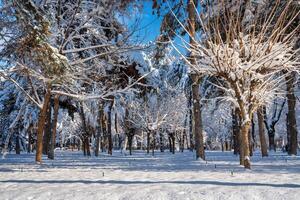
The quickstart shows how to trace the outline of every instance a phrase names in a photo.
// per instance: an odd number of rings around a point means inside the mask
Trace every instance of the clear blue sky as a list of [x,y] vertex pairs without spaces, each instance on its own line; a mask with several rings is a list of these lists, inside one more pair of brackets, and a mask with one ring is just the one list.
[[150,41],[155,41],[160,32],[160,26],[162,19],[162,18],[154,14],[152,14],[153,10],[152,9],[152,1],[148,1],[144,3],[142,10],[134,12],[131,13],[135,16],[129,16],[128,20],[130,25],[134,24],[134,20],[138,20],[138,25],[137,30],[134,34],[134,38],[138,40],[143,41],[143,43],[146,43]]
[[[125,20],[128,20],[128,24],[132,25],[137,18],[138,22],[138,29],[139,30],[134,33],[133,38],[142,43],[147,43],[151,41],[155,41],[158,36],[160,33],[160,26],[162,21],[162,17],[159,17],[155,14],[153,14],[152,3],[152,1],[147,1],[145,2],[144,2],[142,10],[141,10],[134,12],[133,10],[132,15],[134,16],[128,16],[130,17]],[[179,46],[183,44],[182,43],[178,37],[175,37],[175,41],[174,42],[180,51],[185,54],[186,53],[186,49]],[[186,36],[182,37],[186,40],[188,40],[188,36]]]

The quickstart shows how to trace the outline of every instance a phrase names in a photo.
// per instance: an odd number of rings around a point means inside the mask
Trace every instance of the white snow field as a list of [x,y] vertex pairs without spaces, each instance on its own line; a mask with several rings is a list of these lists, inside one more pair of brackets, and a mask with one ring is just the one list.
[[196,199],[194,200],[218,199],[243,200],[241,199],[300,200],[300,156],[290,157],[283,153],[274,153],[263,160],[257,152],[252,159],[253,165],[252,170],[244,170],[238,163],[239,158],[230,152],[206,152],[207,161],[195,161],[192,152],[188,152],[172,154],[168,152],[162,153],[156,153],[154,157],[141,151],[135,151],[132,156],[124,155],[114,151],[113,156],[104,155],[88,158],[83,156],[81,152],[57,151],[55,161],[45,159],[42,165],[34,164],[34,154],[9,155],[4,159],[0,159],[0,200],[20,200],[35,199],[46,200],[50,199],[57,200],[61,199],[108,200],[126,199],[141,200],[148,199],[157,200]]

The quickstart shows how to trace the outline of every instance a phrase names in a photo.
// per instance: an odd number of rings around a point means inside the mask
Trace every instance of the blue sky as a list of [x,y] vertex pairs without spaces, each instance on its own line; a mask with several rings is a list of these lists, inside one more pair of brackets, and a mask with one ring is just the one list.
[[134,34],[134,38],[143,42],[143,43],[147,43],[150,41],[155,41],[160,32],[160,26],[162,19],[162,18],[154,14],[152,14],[152,1],[148,1],[144,3],[142,10],[134,12],[133,10],[132,14],[135,16],[129,16],[129,17],[128,21],[130,25],[134,24],[134,20],[138,20],[138,25],[137,29],[138,29]]
[[[126,20],[128,24],[133,25],[135,20],[138,20],[138,29],[139,30],[134,33],[133,38],[140,42],[145,44],[151,41],[153,41],[154,42],[160,33],[160,26],[162,21],[162,17],[159,17],[155,14],[153,14],[152,3],[152,1],[147,1],[145,2],[144,2],[142,10],[137,11],[133,11],[132,14],[134,16],[129,16]],[[183,44],[182,43],[178,37],[175,37],[175,41],[174,42],[175,44],[181,52],[185,54],[186,53],[186,49],[179,46]],[[188,41],[188,37],[184,36],[183,38]]]

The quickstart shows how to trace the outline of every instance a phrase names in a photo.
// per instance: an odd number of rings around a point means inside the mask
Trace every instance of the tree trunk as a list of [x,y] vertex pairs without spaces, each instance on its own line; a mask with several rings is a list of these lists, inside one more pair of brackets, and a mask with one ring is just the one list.
[[193,101],[193,123],[194,141],[196,153],[196,159],[203,158],[201,159],[205,160],[204,146],[202,128],[202,123],[200,105],[200,101],[199,86],[199,82],[198,77],[196,74],[192,74],[191,76],[193,81],[192,87]]
[[54,113],[52,125],[52,133],[50,146],[48,154],[48,158],[50,159],[54,159],[54,151],[56,144],[56,137],[58,116],[59,104],[59,95],[55,95],[54,100]]
[[275,127],[272,125],[271,124],[268,132],[269,142],[269,148],[270,152],[272,150],[276,151],[275,136]]
[[42,161],[43,140],[43,134],[45,122],[47,110],[50,102],[51,92],[51,87],[49,84],[47,87],[46,94],[45,94],[43,106],[40,112],[39,117],[37,132],[37,137],[36,158],[36,162],[41,163]]
[[160,152],[164,152],[164,147],[163,140],[163,136],[162,132],[159,133],[160,139]]
[[83,103],[81,101],[80,104],[80,114],[82,122],[83,130],[84,133],[83,138],[83,142],[84,154],[88,156],[91,156],[90,150],[89,139],[89,133],[88,128],[86,124],[85,115],[83,107]]
[[236,107],[232,112],[232,116],[233,132],[233,145],[234,153],[235,155],[239,154],[240,146],[240,135],[239,118],[238,110]]
[[242,142],[243,144],[242,130],[241,130],[238,137],[239,143],[239,151],[240,165],[244,165],[244,150],[243,146]]
[[99,131],[98,129],[96,135],[95,140],[95,152],[94,153],[96,157],[99,156],[100,142],[100,133],[98,131]]
[[186,133],[185,130],[184,130],[181,136],[181,149],[180,147],[181,152],[184,152],[184,148],[185,138]]
[[169,145],[169,151],[172,152],[172,145],[171,134],[168,135]]
[[153,135],[152,140],[152,156],[154,156],[154,153],[156,145],[156,137],[155,136],[156,132],[154,131],[152,131],[152,137]]
[[297,149],[298,145],[297,136],[297,129],[296,114],[295,110],[296,102],[293,85],[295,81],[295,76],[296,75],[292,74],[286,78],[287,96],[288,107],[287,122],[287,131],[289,139],[288,140],[288,154],[291,155],[297,155]]
[[95,139],[96,145],[95,150],[94,154],[95,152],[95,156],[98,156],[99,155],[100,143],[100,139],[102,127],[102,123],[103,113],[104,115],[103,110],[103,108],[101,104],[99,105],[98,120],[98,126],[96,131],[97,131]]
[[86,143],[84,142],[86,142],[83,136],[82,141],[82,148],[84,156],[88,155],[87,154],[86,149]]
[[[249,146],[249,152],[250,156],[254,156],[253,155],[252,142],[253,144],[251,136],[252,128],[249,128],[248,138]],[[252,126],[252,122],[251,120],[250,126],[252,127],[251,124]]]
[[101,118],[101,126],[102,130],[101,143],[101,151],[104,152],[105,150],[105,138],[107,134],[106,118],[102,109],[102,115],[100,116]]
[[192,107],[192,96],[190,93],[189,102],[190,100],[189,105],[190,103],[189,108],[189,142],[190,140],[189,149],[191,151],[193,151],[195,147],[194,146],[193,130],[193,122],[192,118],[193,120]]
[[112,130],[111,128],[112,124],[111,115],[111,111],[113,103],[112,101],[109,105],[108,111],[107,113],[108,117],[107,124],[107,128],[108,144],[108,154],[112,155],[112,149],[113,147],[112,144],[113,146],[112,141]]
[[253,152],[255,151],[256,144],[255,146],[256,142],[255,135],[255,123],[253,118],[252,117],[251,124],[251,133],[250,137],[251,143],[250,142],[251,146],[251,156],[253,156]]
[[128,135],[128,140],[129,150],[129,154],[132,155],[132,142],[133,138],[130,132]]
[[[195,73],[191,73],[192,87],[192,96],[193,102],[192,100],[193,108],[193,129],[194,141],[196,153],[196,159],[203,158],[201,159],[205,160],[204,146],[202,128],[202,123],[200,105],[199,81],[199,75]],[[197,1],[195,0],[188,0],[188,29],[190,37],[190,45],[193,46],[195,45],[195,26],[196,28],[195,19],[196,14],[195,10],[195,7],[197,7]],[[192,64],[196,64],[196,60],[195,57],[191,51],[190,54],[190,61]]]
[[172,140],[172,154],[175,154],[175,133],[173,133],[171,138]]
[[44,131],[43,142],[43,154],[46,155],[48,154],[50,142],[51,140],[51,123],[52,113],[51,102],[50,100],[49,105],[47,111],[46,122]]
[[150,132],[148,129],[147,134],[147,154],[151,153],[150,152]]
[[267,146],[265,136],[264,122],[263,113],[262,107],[260,107],[257,112],[258,124],[259,130],[259,134],[261,150],[262,157],[264,157],[268,156]]
[[32,149],[31,146],[32,148],[32,144],[31,144],[33,139],[32,136],[32,126],[31,124],[28,130],[28,141],[27,152],[30,153],[31,153]]
[[85,138],[85,142],[86,154],[87,156],[91,156],[90,147],[90,143],[89,138],[87,135]]
[[249,169],[251,168],[250,157],[249,143],[248,136],[250,128],[251,122],[249,121],[245,122],[243,122],[242,127],[241,133],[242,137],[242,145],[241,149],[243,149],[243,153],[242,156],[243,160],[243,164],[245,168]]
[[15,146],[16,154],[20,154],[20,150],[21,152],[20,147],[20,140],[19,133],[20,135],[19,131],[16,135],[16,142],[15,140],[16,144],[16,148]]
[[222,139],[221,142],[221,151],[224,152],[224,143]]

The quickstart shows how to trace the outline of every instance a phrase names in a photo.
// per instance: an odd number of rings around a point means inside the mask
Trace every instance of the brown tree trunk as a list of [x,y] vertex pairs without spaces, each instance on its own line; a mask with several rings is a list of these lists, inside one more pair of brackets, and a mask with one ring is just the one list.
[[160,130],[159,134],[160,138],[160,152],[164,152],[164,147],[163,138],[163,134]]
[[132,155],[132,144],[133,136],[131,134],[133,133],[128,133],[127,138],[128,136],[128,142],[129,150],[129,154]]
[[51,106],[51,102],[50,100],[49,105],[47,111],[46,118],[45,123],[46,121],[45,125],[43,139],[43,154],[46,155],[48,154],[50,142],[51,140],[51,123],[52,111]]
[[173,133],[171,137],[172,143],[172,154],[175,154],[175,133]]
[[103,109],[102,105],[99,105],[98,120],[98,125],[95,139],[96,145],[95,150],[94,154],[95,152],[95,156],[99,156],[100,143],[100,139],[102,128],[103,113]]
[[288,154],[291,155],[297,155],[298,140],[297,139],[297,129],[296,114],[295,110],[296,102],[296,97],[295,97],[293,85],[295,81],[295,76],[296,75],[292,74],[286,78],[287,96],[288,107],[287,122],[288,143]]
[[52,133],[50,147],[48,153],[48,158],[50,159],[54,159],[54,151],[56,144],[56,135],[57,129],[56,131],[57,127],[58,114],[59,106],[59,95],[55,95],[54,100],[54,113],[52,125]]
[[171,134],[168,134],[169,146],[169,151],[172,152],[172,145]]
[[86,136],[84,140],[85,140],[85,141],[86,155],[89,156],[91,156],[90,147],[90,145],[89,136]]
[[102,115],[99,117],[101,117],[101,121],[102,135],[100,139],[101,139],[101,151],[104,152],[105,150],[105,138],[107,134],[106,118],[105,113],[104,115],[103,107],[102,110]]
[[[252,127],[251,129],[250,127],[248,135],[249,148],[249,152],[250,156],[253,156],[253,149],[252,146],[253,148],[252,143],[253,143],[252,140],[251,135],[252,131]],[[251,128],[252,126],[251,127],[252,123],[252,121],[250,124]]]
[[255,129],[255,123],[253,118],[252,117],[251,124],[251,142],[252,140],[251,144],[251,148],[252,152],[251,151],[251,156],[253,156],[253,152],[255,151],[256,145]]
[[272,150],[276,151],[275,136],[275,129],[271,126],[270,125],[270,130],[268,132],[269,144],[269,148],[270,152]]
[[[194,141],[196,153],[196,159],[202,158],[204,161],[205,159],[204,144],[203,140],[202,125],[201,113],[200,104],[199,81],[199,75],[195,73],[192,73],[191,76],[192,83],[193,115],[193,129]],[[196,17],[195,7],[197,7],[197,1],[195,0],[188,0],[188,29],[190,36],[190,45],[193,46],[195,45],[195,15]],[[191,53],[190,51],[190,61],[192,64],[196,64],[196,61],[192,51]]]
[[182,153],[184,150],[185,136],[186,134],[185,129],[181,135],[180,146],[181,146],[180,149]]
[[107,128],[108,144],[108,154],[112,155],[113,144],[112,143],[112,130],[111,132],[112,128],[111,130],[112,123],[111,116],[111,111],[113,103],[112,101],[109,105],[108,111],[107,113],[108,117],[107,124]]
[[155,131],[152,131],[152,156],[154,156],[154,154],[156,146],[156,135],[155,137],[156,133]]
[[32,149],[31,147],[33,146],[31,145],[32,139],[32,128],[30,124],[30,128],[28,130],[28,141],[27,152],[30,153],[31,153]]
[[88,155],[87,154],[86,149],[86,143],[84,142],[86,142],[84,138],[84,137],[83,135],[82,142],[82,148],[84,156]]
[[84,155],[91,156],[90,150],[89,139],[89,134],[90,136],[87,125],[86,124],[85,115],[83,107],[83,103],[81,101],[80,103],[80,114],[82,122],[83,132],[84,132],[83,135],[83,141]]
[[147,130],[147,154],[151,153],[150,152],[150,132],[151,131]]
[[232,117],[233,133],[233,145],[234,153],[235,155],[239,154],[240,140],[240,134],[239,119],[239,115],[238,110],[236,107],[232,112]]
[[193,82],[192,86],[193,102],[193,123],[194,141],[196,153],[196,159],[203,158],[201,159],[205,160],[204,146],[202,128],[202,122],[200,106],[200,100],[199,87],[199,83],[198,76],[194,74],[191,75]]
[[241,145],[242,143],[241,149],[243,149],[242,160],[243,158],[243,164],[245,168],[249,169],[251,168],[250,157],[249,143],[248,136],[251,124],[251,122],[249,121],[246,122],[243,122],[241,129],[242,141]]
[[263,113],[263,109],[264,108],[260,107],[257,112],[258,124],[259,130],[259,134],[261,150],[262,157],[264,157],[268,156],[267,146],[266,141],[265,135],[264,122]]
[[42,161],[43,140],[43,134],[45,122],[47,110],[50,102],[51,92],[51,87],[49,84],[47,87],[46,94],[45,94],[43,106],[41,110],[39,115],[39,119],[38,123],[37,132],[36,157],[36,162],[41,163]]
[[192,92],[190,92],[189,99],[189,143],[190,141],[189,146],[189,150],[192,151],[195,149],[194,145],[193,130],[193,117],[192,102]]

